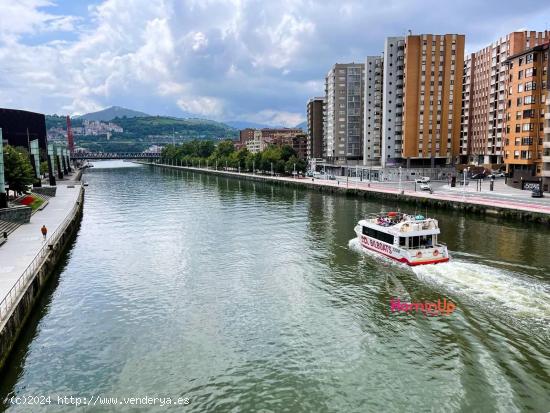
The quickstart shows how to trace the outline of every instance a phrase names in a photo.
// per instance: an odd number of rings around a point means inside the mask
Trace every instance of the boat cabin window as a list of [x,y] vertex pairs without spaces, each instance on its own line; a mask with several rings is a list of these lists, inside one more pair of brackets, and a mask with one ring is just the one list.
[[399,240],[399,245],[402,247],[406,247],[406,243],[407,237],[400,237]]
[[394,242],[394,236],[371,228],[363,226],[362,231],[363,234],[389,244],[393,244]]
[[414,236],[409,238],[409,248],[429,248],[433,246],[433,235],[425,235],[423,236]]

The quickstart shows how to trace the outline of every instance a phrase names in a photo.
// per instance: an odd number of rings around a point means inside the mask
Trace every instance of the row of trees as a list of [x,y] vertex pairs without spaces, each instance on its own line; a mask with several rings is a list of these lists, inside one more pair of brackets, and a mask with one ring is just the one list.
[[9,187],[9,189],[17,193],[23,193],[28,191],[28,186],[34,183],[35,179],[35,174],[33,169],[28,151],[22,147],[14,147],[10,145],[6,145],[3,149],[4,155],[4,175],[6,183]]
[[220,141],[216,146],[213,141],[203,140],[193,140],[179,145],[169,145],[164,148],[161,156],[163,161],[170,161],[192,166],[208,166],[213,167],[217,164],[219,168],[227,167],[248,172],[255,170],[267,173],[273,172],[281,174],[285,173],[290,174],[295,170],[299,172],[305,172],[307,165],[305,161],[298,158],[295,150],[290,145],[279,146],[271,145],[259,153],[251,153],[246,147],[236,150],[231,140]]

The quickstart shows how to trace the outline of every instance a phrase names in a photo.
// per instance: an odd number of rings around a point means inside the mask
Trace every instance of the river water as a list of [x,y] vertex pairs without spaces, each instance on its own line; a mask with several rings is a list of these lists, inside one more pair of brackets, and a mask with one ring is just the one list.
[[[142,406],[142,410],[166,410],[159,398],[188,398],[188,405],[168,407],[176,411],[201,412],[331,412],[410,411],[481,412],[550,411],[550,230],[542,226],[467,215],[456,212],[428,210],[428,215],[438,218],[442,229],[440,240],[447,243],[453,259],[450,263],[411,269],[359,252],[352,227],[366,213],[397,209],[395,204],[380,203],[187,172],[163,170],[121,162],[99,162],[83,176],[88,182],[83,220],[74,244],[28,325],[0,379],[0,411],[50,411],[61,397],[95,398],[97,405],[85,411],[112,411],[105,398],[118,397],[116,410],[129,411],[140,406],[121,405],[122,397],[159,397],[156,406]],[[458,307],[451,315],[432,317],[390,311],[391,298],[407,302],[450,300]],[[8,405],[11,397],[50,396],[52,405]],[[76,406],[66,406],[62,411],[74,411]]]

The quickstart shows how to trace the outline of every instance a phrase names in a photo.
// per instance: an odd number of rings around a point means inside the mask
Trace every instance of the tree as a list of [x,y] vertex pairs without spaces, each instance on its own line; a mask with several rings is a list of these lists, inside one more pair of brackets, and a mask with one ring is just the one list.
[[19,148],[15,148],[7,144],[4,148],[4,158],[5,180],[11,190],[15,191],[16,193],[27,192],[28,186],[32,184],[35,179],[34,171],[31,164],[29,156],[27,151]]

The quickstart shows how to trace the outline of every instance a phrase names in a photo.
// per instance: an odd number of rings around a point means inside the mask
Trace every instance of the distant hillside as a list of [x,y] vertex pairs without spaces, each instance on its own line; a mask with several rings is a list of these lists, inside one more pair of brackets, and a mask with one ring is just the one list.
[[297,128],[303,129],[305,131],[307,128],[307,121],[305,121],[295,126]]
[[113,106],[96,112],[86,114],[78,117],[80,119],[90,120],[97,121],[110,121],[115,118],[121,118],[125,117],[127,118],[146,117],[151,116],[146,113],[132,110],[117,106]]
[[128,138],[137,137],[143,137],[149,135],[163,135],[170,136],[175,135],[186,139],[191,138],[215,139],[224,137],[233,138],[238,136],[238,131],[225,124],[209,120],[201,119],[185,119],[161,116],[147,116],[149,117],[118,118],[112,119],[112,122],[120,126],[124,129],[123,135]]
[[224,121],[225,124],[237,129],[242,130],[240,129],[250,128],[257,129],[268,128],[273,127],[268,125],[251,122],[243,121]]

